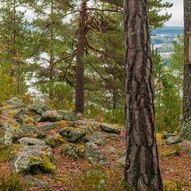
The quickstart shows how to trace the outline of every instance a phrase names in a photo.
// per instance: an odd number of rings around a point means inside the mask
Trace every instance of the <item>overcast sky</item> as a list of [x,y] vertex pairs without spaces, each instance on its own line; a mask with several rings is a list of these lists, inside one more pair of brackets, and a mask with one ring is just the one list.
[[[183,0],[161,0],[164,2],[169,2],[173,3],[173,7],[169,10],[169,9],[165,11],[171,12],[169,13],[172,13],[172,17],[169,21],[164,24],[167,26],[183,26]],[[27,11],[26,17],[27,15],[28,20],[32,20],[33,16],[33,13],[31,11]]]
[[169,21],[164,24],[167,26],[183,26],[183,0],[162,0],[165,2],[167,1],[172,3],[174,4],[173,7],[168,11],[172,13],[172,17]]

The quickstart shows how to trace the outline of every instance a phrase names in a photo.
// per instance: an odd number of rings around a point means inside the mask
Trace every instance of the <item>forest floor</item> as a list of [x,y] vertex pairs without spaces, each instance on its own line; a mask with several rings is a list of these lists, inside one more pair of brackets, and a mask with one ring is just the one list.
[[[98,186],[95,184],[107,184],[107,188],[99,189],[96,188],[95,190],[106,191],[120,191],[124,190],[120,186],[123,179],[124,167],[125,138],[125,131],[122,127],[120,134],[113,134],[104,132],[99,129],[95,130],[103,135],[106,142],[98,147],[99,149],[104,155],[108,160],[108,163],[104,165],[98,165],[92,164],[88,161],[87,157],[80,159],[73,159],[70,157],[64,157],[60,154],[62,149],[63,145],[61,145],[53,149],[54,156],[56,165],[56,170],[53,174],[49,174],[37,173],[32,175],[20,176],[21,181],[26,183],[32,180],[38,180],[38,187],[31,186],[27,186],[25,190],[30,191],[39,191],[43,190],[60,191],[90,191],[93,185]],[[159,156],[161,171],[164,183],[169,188],[168,191],[174,191],[178,190],[191,191],[191,156],[184,152],[179,150],[179,148],[175,145],[167,145],[166,140],[162,139],[162,134],[157,134],[157,140],[159,152]],[[7,176],[11,175],[10,161],[4,160],[0,156],[0,168],[1,176]],[[60,130],[69,126],[68,121],[60,121],[60,127],[55,130],[49,130],[47,136],[52,136],[58,133]],[[179,152],[177,156],[167,156],[166,154],[170,153],[175,150]],[[48,122],[40,122],[35,124],[37,127],[47,123]],[[3,153],[2,147],[0,147],[0,154]],[[4,120],[5,116],[0,116]],[[83,140],[82,142],[78,144],[83,144]],[[89,172],[89,175],[86,173]],[[104,176],[107,175],[107,178]]]

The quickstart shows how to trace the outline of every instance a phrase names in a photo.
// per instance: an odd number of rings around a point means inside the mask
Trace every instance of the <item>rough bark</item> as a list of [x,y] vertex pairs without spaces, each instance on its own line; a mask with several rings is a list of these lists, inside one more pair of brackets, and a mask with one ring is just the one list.
[[186,122],[186,121],[191,119],[191,62],[189,62],[189,55],[191,50],[189,50],[189,38],[191,38],[191,0],[184,0],[184,16],[185,34],[185,52],[184,56],[185,54],[184,75],[184,85],[183,92],[184,90],[183,101],[183,121]]
[[159,165],[157,145],[155,136],[154,119],[154,107],[152,73],[152,65],[150,45],[148,14],[148,0],[124,0],[125,31],[126,37],[126,61],[125,59],[126,67],[126,114],[127,120],[126,124],[127,132],[127,151],[125,177],[127,185],[127,190],[132,191],[162,191],[163,188]]
[[87,1],[89,0],[82,0],[81,4],[80,15],[79,25],[78,38],[76,54],[76,87],[75,106],[75,111],[78,113],[84,113],[84,55],[85,49],[86,31],[86,27],[87,9]]

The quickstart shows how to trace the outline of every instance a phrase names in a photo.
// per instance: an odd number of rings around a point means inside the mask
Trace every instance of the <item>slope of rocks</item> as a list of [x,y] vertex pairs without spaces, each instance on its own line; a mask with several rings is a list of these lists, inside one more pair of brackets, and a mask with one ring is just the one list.
[[[54,191],[58,190],[69,191],[68,187],[75,182],[74,179],[80,177],[85,171],[99,167],[105,171],[116,170],[123,176],[125,157],[125,130],[119,126],[97,122],[93,120],[83,118],[70,111],[62,110],[53,110],[46,105],[37,103],[28,105],[23,104],[18,98],[12,98],[1,107],[0,140],[0,145],[4,145],[12,148],[7,161],[0,161],[0,170],[19,173],[25,184],[29,185],[28,190],[43,190],[48,188]],[[182,176],[178,176],[178,181],[188,176],[184,173],[191,167],[190,163],[185,161],[190,160],[191,150],[191,143],[182,139],[179,135],[168,133],[163,133],[158,140],[160,161],[162,165],[162,174],[165,179],[174,177],[175,170],[167,171],[171,165],[180,160],[180,167],[179,171]],[[187,180],[187,184],[191,185],[191,177]],[[181,167],[185,164],[185,168]],[[188,186],[185,187],[189,191]],[[168,166],[164,165],[168,163]]]

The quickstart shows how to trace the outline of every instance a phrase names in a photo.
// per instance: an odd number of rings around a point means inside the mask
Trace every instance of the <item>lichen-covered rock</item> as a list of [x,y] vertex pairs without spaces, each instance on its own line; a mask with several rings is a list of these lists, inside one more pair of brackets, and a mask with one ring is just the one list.
[[31,146],[35,145],[46,146],[46,145],[45,141],[35,138],[28,137],[24,137],[20,139],[19,138],[19,143],[22,144]]
[[3,138],[2,140],[3,144],[9,145],[12,144],[12,143],[20,138],[22,134],[22,131],[19,125],[15,124],[14,126],[11,124],[5,123],[3,127],[4,131]]
[[38,133],[38,129],[32,124],[27,124],[23,126],[21,130],[22,132],[22,137],[34,136],[35,135]]
[[44,112],[50,109],[49,108],[47,105],[38,103],[36,103],[31,105],[28,107],[29,110],[35,112],[35,113],[40,115]]
[[6,104],[12,108],[19,108],[24,107],[24,103],[16,97],[15,97],[11,99],[6,102]]
[[176,144],[183,141],[181,137],[179,136],[173,136],[169,137],[166,141],[167,144],[171,145],[172,144]]
[[107,135],[102,132],[95,132],[94,134],[86,136],[85,139],[86,141],[95,143],[96,144],[100,146],[103,145],[107,144]]
[[62,119],[65,120],[70,121],[74,121],[78,120],[78,118],[77,114],[76,114],[73,112],[65,110],[59,110],[58,112],[62,115]]
[[85,153],[85,149],[84,145],[78,145],[71,143],[69,144],[64,145],[61,151],[61,155],[65,157],[70,157],[75,159],[79,159],[83,158]]
[[185,152],[189,155],[191,156],[191,141],[187,141],[185,140],[182,142],[178,143],[179,146],[181,150]]
[[49,122],[61,121],[63,119],[63,115],[59,112],[56,110],[49,110],[44,112],[43,112],[41,116],[42,121],[51,121]]
[[78,141],[82,138],[86,136],[86,131],[82,129],[79,128],[67,127],[65,128],[64,128],[60,130],[60,134],[64,137],[68,138],[68,141],[74,143]]
[[100,125],[101,130],[108,133],[112,133],[119,134],[121,131],[119,128],[111,126],[110,124],[103,123],[101,124]]
[[109,164],[109,162],[106,156],[100,151],[98,146],[94,143],[88,142],[90,143],[86,143],[85,148],[85,153],[87,157],[92,164],[105,165]]
[[54,163],[53,162],[53,156],[52,149],[47,146],[40,146],[34,145],[36,146],[26,146],[19,151],[15,156],[11,162],[11,165],[16,173],[26,174],[27,173],[35,173],[39,171],[47,173],[51,173],[55,171],[56,167]]
[[47,131],[52,130],[59,127],[60,125],[56,123],[46,123],[46,124],[39,126],[39,129],[42,131]]
[[182,137],[186,140],[191,141],[191,119],[189,120],[188,120],[185,122],[184,123],[181,130],[182,132]]

